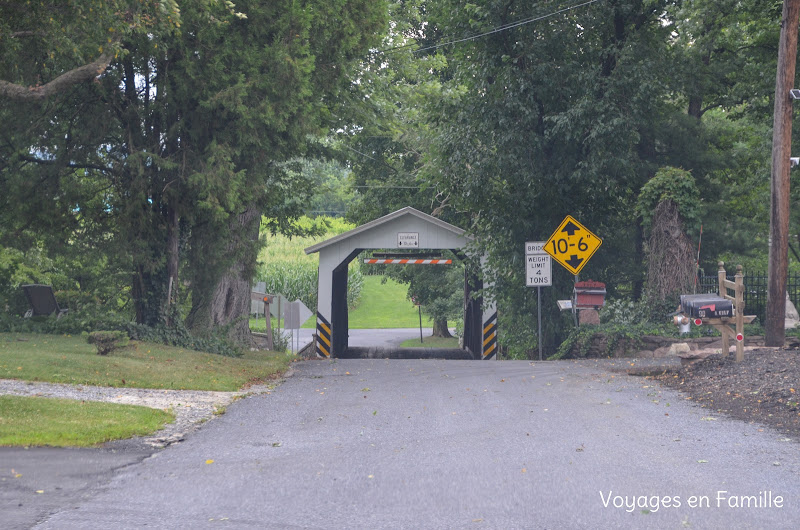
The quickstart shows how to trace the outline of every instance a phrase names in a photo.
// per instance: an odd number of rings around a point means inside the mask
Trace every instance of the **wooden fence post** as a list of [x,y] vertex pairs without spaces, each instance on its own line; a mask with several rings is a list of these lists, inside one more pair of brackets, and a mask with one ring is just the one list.
[[735,362],[742,362],[744,357],[743,345],[745,341],[737,339],[744,336],[743,332],[745,307],[744,296],[744,288],[742,266],[737,264],[737,271],[735,277],[735,299],[734,303],[736,332],[737,336],[736,353]]

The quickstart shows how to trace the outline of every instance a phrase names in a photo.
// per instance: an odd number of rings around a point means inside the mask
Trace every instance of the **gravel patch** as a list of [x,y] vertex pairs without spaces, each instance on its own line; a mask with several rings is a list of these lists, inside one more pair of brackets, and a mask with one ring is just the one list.
[[100,387],[96,386],[22,381],[16,380],[0,379],[0,395],[9,395],[94,401],[143,406],[172,411],[176,417],[175,421],[152,435],[142,439],[143,443],[155,448],[162,448],[184,439],[187,434],[195,430],[207,421],[224,412],[225,407],[234,401],[248,395],[270,393],[275,384],[253,385],[245,390],[233,392]]

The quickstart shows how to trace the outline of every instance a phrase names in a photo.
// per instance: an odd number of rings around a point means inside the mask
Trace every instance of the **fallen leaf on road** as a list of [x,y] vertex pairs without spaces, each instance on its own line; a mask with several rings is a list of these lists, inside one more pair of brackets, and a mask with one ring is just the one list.
[[212,459],[208,459],[204,462],[207,464],[213,464],[214,462],[214,460]]

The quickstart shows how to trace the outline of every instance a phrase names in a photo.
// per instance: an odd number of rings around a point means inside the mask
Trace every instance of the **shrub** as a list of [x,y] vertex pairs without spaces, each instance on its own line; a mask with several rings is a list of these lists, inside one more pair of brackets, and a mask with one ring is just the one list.
[[25,318],[7,313],[0,312],[0,332],[12,332],[58,334],[71,334],[76,335],[94,330],[114,330],[125,331],[130,320],[124,316],[100,306],[88,306],[77,312],[70,312],[60,318],[44,316]]
[[605,339],[605,348],[603,352],[598,352],[600,356],[611,357],[621,341],[627,341],[629,345],[639,346],[643,335],[651,335],[675,336],[679,333],[676,326],[664,324],[660,325],[642,323],[629,325],[608,323],[594,326],[584,326],[575,328],[561,344],[556,353],[548,359],[553,360],[567,358],[585,358],[590,351],[596,337],[601,337]]
[[289,343],[291,339],[291,334],[283,332],[279,333],[277,332],[273,332],[273,346],[272,351],[284,353],[288,351],[290,345]]
[[98,355],[106,355],[119,348],[126,346],[129,341],[129,337],[125,332],[119,331],[95,331],[88,334],[87,342],[96,346]]
[[218,330],[211,334],[204,336],[192,335],[179,319],[177,325],[168,327],[164,324],[152,327],[129,322],[126,327],[131,338],[144,341],[153,342],[231,357],[239,357],[244,353],[226,337],[229,326]]
[[606,301],[605,306],[599,310],[600,323],[613,323],[623,325],[635,324],[640,318],[642,307],[631,300],[618,299],[616,300],[611,299]]
[[0,332],[58,334],[68,334],[77,335],[99,329],[122,332],[132,339],[153,342],[227,356],[240,356],[243,352],[226,338],[227,327],[207,336],[192,335],[185,327],[181,318],[173,319],[178,324],[171,326],[162,323],[154,327],[137,324],[126,317],[98,306],[83,308],[80,312],[69,313],[61,318],[47,317],[24,318],[0,312]]
[[670,315],[675,312],[679,302],[679,295],[674,295],[661,300],[646,297],[638,302],[623,299],[607,300],[605,305],[600,311],[600,319],[601,323],[621,325],[636,325],[643,324],[655,326],[660,326],[671,321]]

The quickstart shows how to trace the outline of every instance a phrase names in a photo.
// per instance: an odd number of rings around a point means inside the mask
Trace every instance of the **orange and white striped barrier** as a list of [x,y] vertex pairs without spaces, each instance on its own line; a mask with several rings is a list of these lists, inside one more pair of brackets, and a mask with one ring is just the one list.
[[364,263],[369,264],[440,264],[452,264],[452,259],[386,259],[368,258],[364,259]]

